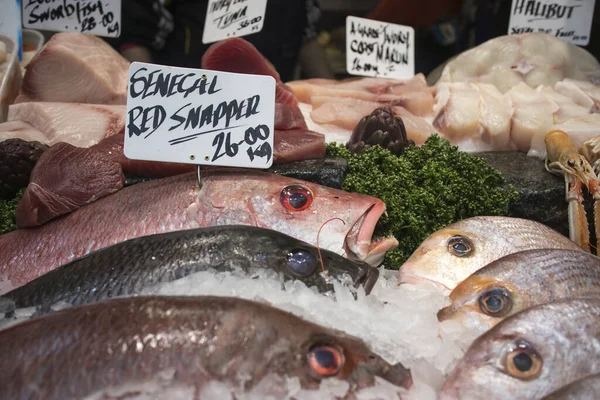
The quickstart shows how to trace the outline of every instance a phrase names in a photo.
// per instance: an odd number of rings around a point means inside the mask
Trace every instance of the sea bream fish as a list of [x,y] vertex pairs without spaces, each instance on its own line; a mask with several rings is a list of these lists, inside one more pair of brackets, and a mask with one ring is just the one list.
[[547,249],[533,249],[510,254],[494,261],[477,271],[462,282],[450,293],[451,304],[438,312],[438,319],[442,320],[453,319],[477,330],[485,331],[506,318],[530,307],[566,298],[586,296],[600,296],[600,258],[589,253],[577,250]]
[[487,332],[476,339],[443,385],[439,400],[460,399],[538,399],[577,380],[590,375],[600,373],[600,298],[575,298],[545,304],[530,308],[506,319]]
[[341,397],[348,398],[359,389],[372,386],[377,376],[407,390],[412,384],[411,372],[399,364],[391,365],[374,353],[360,340],[335,330],[319,326],[265,304],[236,298],[218,297],[141,297],[117,299],[71,308],[28,321],[0,332],[0,381],[2,385],[0,399],[41,398],[46,400],[126,398],[136,397],[170,399],[174,398],[201,399],[203,391],[212,381],[228,384],[234,395],[253,391],[262,398],[288,398],[286,378],[297,378],[302,388],[315,391],[323,380],[334,378],[348,382],[347,392]]
[[[221,225],[249,225],[272,229],[317,246],[317,235],[323,225],[318,244],[321,248],[375,265],[381,264],[386,252],[399,244],[393,237],[372,239],[376,224],[385,210],[385,203],[374,197],[356,193],[351,193],[256,170],[244,169],[216,168],[202,171],[202,188],[198,187],[196,172],[142,183],[128,187],[37,228],[19,230],[0,236],[0,268],[1,294],[18,287],[49,271],[96,250],[137,237],[180,230]],[[325,223],[332,218],[342,219]]]
[[79,305],[99,301],[111,297],[126,296],[141,293],[144,289],[182,278],[200,271],[229,271],[242,275],[252,275],[261,270],[269,270],[284,280],[300,280],[310,287],[315,286],[321,293],[333,289],[332,279],[356,287],[363,283],[366,294],[370,292],[379,275],[378,270],[362,262],[349,260],[328,250],[321,250],[322,264],[316,247],[273,230],[249,226],[217,226],[213,227],[172,232],[135,238],[97,251],[47,273],[23,286],[5,294],[3,298],[12,300],[17,308],[38,307],[38,313],[48,311],[52,305],[65,302],[71,305]]
[[399,283],[416,283],[427,282],[435,284],[443,292],[450,292],[464,279],[489,263],[506,255],[529,249],[552,248],[583,251],[576,243],[552,229],[535,221],[517,218],[494,216],[481,216],[461,220],[434,233],[424,240],[407,261],[399,269]]

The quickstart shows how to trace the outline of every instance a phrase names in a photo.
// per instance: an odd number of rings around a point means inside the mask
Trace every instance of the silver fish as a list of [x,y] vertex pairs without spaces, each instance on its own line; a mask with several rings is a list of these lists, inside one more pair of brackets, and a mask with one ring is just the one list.
[[583,251],[578,245],[554,230],[540,223],[525,219],[491,216],[482,216],[462,220],[448,226],[432,234],[418,247],[407,261],[399,269],[399,283],[411,283],[430,282],[438,286],[442,292],[449,292],[470,275],[491,262],[506,255],[524,250],[544,248],[552,248]]
[[589,253],[576,250],[544,249],[534,249],[511,254],[494,261],[479,270],[460,283],[450,294],[451,304],[439,311],[438,316],[439,321],[450,319],[460,321],[465,325],[476,329],[487,330],[502,320],[530,307],[558,300],[576,297],[600,295],[600,258]]
[[562,388],[543,398],[542,400],[569,400],[592,399],[596,399],[600,398],[600,374],[596,374],[583,379],[581,379]]
[[439,400],[460,399],[538,399],[575,381],[592,374],[600,373],[600,298],[579,298],[559,301],[530,308],[506,319],[475,340],[442,387]]

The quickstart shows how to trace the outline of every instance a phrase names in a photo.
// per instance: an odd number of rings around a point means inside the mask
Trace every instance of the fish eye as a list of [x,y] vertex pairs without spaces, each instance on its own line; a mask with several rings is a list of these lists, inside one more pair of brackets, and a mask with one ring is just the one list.
[[286,262],[289,269],[293,274],[305,277],[310,275],[314,272],[317,265],[317,259],[310,251],[302,249],[294,249],[288,253]]
[[512,301],[508,292],[508,291],[503,288],[493,288],[482,293],[479,297],[479,307],[483,313],[493,317],[500,317],[506,315],[510,310],[512,306]]
[[329,377],[337,375],[341,371],[344,364],[344,357],[342,352],[338,349],[332,346],[318,345],[311,348],[308,355],[308,364],[311,370],[319,377]]
[[535,378],[540,375],[543,363],[542,359],[529,343],[522,341],[517,343],[515,347],[508,353],[505,363],[505,367],[508,374],[516,378],[524,380],[530,380]]
[[470,239],[466,237],[462,236],[455,236],[449,239],[448,246],[448,251],[452,254],[458,257],[464,257],[468,256],[472,253],[473,249],[473,245]]
[[287,209],[291,211],[301,211],[307,209],[311,205],[313,200],[313,196],[312,192],[308,189],[302,186],[298,185],[291,185],[284,188],[281,192],[280,197],[280,201],[283,206]]

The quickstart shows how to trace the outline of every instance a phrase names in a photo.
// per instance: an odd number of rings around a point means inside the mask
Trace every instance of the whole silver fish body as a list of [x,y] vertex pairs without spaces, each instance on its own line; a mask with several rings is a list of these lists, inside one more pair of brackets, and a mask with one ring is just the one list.
[[[247,273],[268,269],[287,280],[294,279],[303,281],[308,286],[316,286],[321,292],[329,290],[333,287],[328,280],[332,278],[354,285],[365,282],[365,291],[369,292],[378,277],[378,270],[363,262],[349,260],[332,252],[322,250],[323,265],[328,276],[323,276],[316,247],[276,231],[258,227],[233,225],[181,231],[135,238],[95,252],[49,272],[23,286],[5,294],[3,298],[12,300],[17,308],[37,306],[43,314],[54,304],[61,302],[76,305],[93,302],[112,297],[134,295],[148,287],[182,278],[199,271],[211,270],[218,271],[239,271]],[[298,249],[309,252],[315,261],[314,271],[307,276],[301,276],[291,271],[288,265],[288,255]]]
[[[205,385],[213,381],[223,382],[236,390],[246,391],[259,387],[267,398],[287,399],[285,377],[297,377],[303,389],[317,390],[322,380],[334,376],[349,383],[348,393],[374,385],[376,376],[407,389],[412,385],[411,373],[400,364],[391,365],[375,354],[360,340],[340,332],[313,324],[291,314],[264,304],[236,298],[179,296],[121,298],[71,308],[30,320],[0,332],[0,400],[42,399],[46,400],[146,398],[144,394],[151,398],[170,399],[169,390],[184,391],[186,399],[198,399]],[[310,361],[315,347],[335,350],[339,357],[333,374],[325,374]]]
[[[521,251],[532,249],[550,248],[583,251],[577,244],[550,228],[540,223],[530,220],[518,218],[494,216],[482,216],[461,220],[446,227],[434,233],[424,240],[411,256],[399,269],[399,282],[404,283],[413,283],[430,282],[436,284],[442,292],[449,292],[470,275],[491,262],[504,256]],[[457,255],[452,252],[452,242],[457,239],[462,240],[469,247],[469,252],[463,255]]]
[[593,375],[570,384],[551,394],[543,398],[543,400],[567,400],[600,399],[600,375]]
[[[592,374],[600,373],[600,299],[596,298],[562,300],[533,307],[512,316],[503,321],[487,332],[476,339],[444,384],[439,398],[443,400],[456,399],[538,399],[575,381]],[[539,376],[532,379],[521,379],[510,374],[507,362],[512,351],[525,345],[537,353],[543,362]]]
[[[533,249],[510,254],[492,262],[471,275],[457,286],[450,294],[451,305],[441,310],[438,316],[442,319],[452,319],[465,321],[475,319],[486,330],[505,318],[531,307],[549,302],[576,297],[600,296],[600,257],[578,250],[548,249]],[[485,314],[480,305],[480,300],[492,291],[502,289],[508,296],[510,307],[506,312],[492,316]]]

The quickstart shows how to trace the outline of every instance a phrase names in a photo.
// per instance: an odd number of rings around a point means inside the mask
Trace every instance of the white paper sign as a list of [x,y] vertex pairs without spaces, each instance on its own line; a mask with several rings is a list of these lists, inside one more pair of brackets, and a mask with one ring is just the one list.
[[232,37],[240,37],[260,32],[263,27],[266,9],[267,0],[209,0],[202,39],[204,44],[216,42]]
[[350,75],[375,76],[401,79],[414,77],[414,28],[407,26],[385,23],[357,17],[346,17],[346,50],[347,70]]
[[595,0],[513,0],[508,30],[508,34],[519,34],[529,32],[540,32],[552,34],[576,45],[586,46],[589,42],[594,11]]
[[79,32],[108,37],[119,37],[121,33],[121,0],[22,0],[23,27],[29,28],[54,31]]
[[22,38],[21,15],[21,5],[20,0],[0,0],[0,34],[5,34],[14,40],[17,44],[19,53],[18,52],[19,61],[22,61]]
[[207,70],[171,67],[153,64],[133,62],[129,70],[129,79],[124,150],[125,155],[131,159],[173,162],[206,165],[233,166],[255,168],[269,168],[273,163],[275,100],[275,81],[273,77],[260,75],[237,74]]

